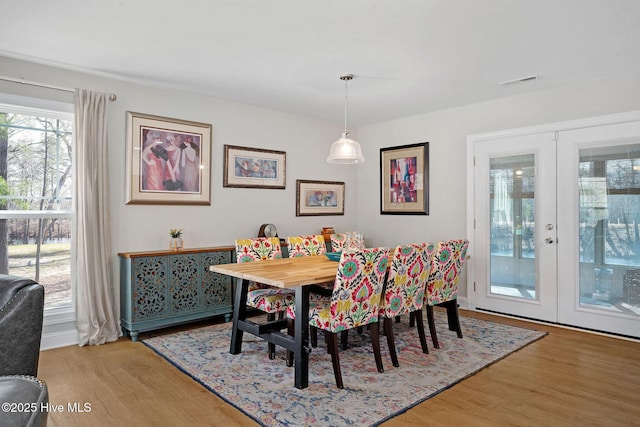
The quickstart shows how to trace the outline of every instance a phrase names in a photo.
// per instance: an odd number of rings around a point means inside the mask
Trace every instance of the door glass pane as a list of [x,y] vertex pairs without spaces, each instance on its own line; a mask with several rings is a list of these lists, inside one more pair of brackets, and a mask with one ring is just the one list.
[[580,200],[580,305],[626,314],[640,315],[640,143],[585,149],[580,150],[579,180]]
[[529,299],[536,299],[535,254],[534,234],[535,228],[535,193],[534,154],[495,158],[490,159],[490,216],[491,232],[490,239],[491,257],[490,261],[491,293]]

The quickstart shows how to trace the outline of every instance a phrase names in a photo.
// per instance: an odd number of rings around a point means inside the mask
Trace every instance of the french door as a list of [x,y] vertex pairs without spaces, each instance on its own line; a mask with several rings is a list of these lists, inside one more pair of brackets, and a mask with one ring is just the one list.
[[555,170],[556,166],[556,144],[554,131],[530,135],[504,138],[475,143],[475,210],[476,277],[476,307],[483,309],[549,321],[557,321],[557,267]]
[[559,241],[563,248],[558,267],[558,276],[570,286],[559,286],[559,323],[625,335],[640,338],[640,121],[561,131],[558,143],[558,157],[563,159],[564,167],[558,168],[558,219]]
[[475,308],[640,338],[640,120],[621,123],[578,126],[573,123],[557,124],[554,131],[539,128],[529,133],[520,130],[518,134],[478,139],[472,143],[475,162],[473,181],[474,196],[473,203],[475,255]]

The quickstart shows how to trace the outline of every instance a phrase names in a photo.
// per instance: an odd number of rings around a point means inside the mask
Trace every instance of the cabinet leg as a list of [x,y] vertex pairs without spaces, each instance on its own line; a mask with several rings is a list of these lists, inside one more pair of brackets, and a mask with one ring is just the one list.
[[132,330],[130,333],[131,338],[132,342],[136,342],[138,339],[139,331],[135,330]]

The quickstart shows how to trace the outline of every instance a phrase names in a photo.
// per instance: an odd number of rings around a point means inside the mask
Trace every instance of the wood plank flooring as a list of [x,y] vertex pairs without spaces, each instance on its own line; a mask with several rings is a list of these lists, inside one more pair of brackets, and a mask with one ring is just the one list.
[[[550,332],[547,336],[382,425],[389,427],[409,426],[640,426],[640,343],[480,313],[461,311],[461,314]],[[95,347],[69,347],[42,351],[38,375],[48,384],[51,405],[64,405],[63,412],[50,412],[48,425],[53,427],[96,426],[255,426],[255,422],[196,382],[142,344],[122,338],[117,342]],[[70,412],[67,405],[90,403],[90,411]]]

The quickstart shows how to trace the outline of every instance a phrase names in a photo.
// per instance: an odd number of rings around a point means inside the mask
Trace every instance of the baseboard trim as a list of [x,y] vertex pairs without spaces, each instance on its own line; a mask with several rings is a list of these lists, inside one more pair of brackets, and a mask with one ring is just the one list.
[[468,309],[468,301],[466,297],[464,297],[458,296],[457,299],[459,308]]
[[67,330],[63,331],[43,333],[41,341],[41,350],[45,350],[74,345],[78,345],[78,334],[76,330]]

